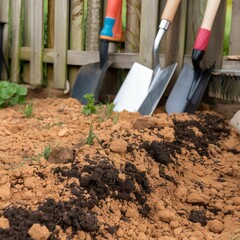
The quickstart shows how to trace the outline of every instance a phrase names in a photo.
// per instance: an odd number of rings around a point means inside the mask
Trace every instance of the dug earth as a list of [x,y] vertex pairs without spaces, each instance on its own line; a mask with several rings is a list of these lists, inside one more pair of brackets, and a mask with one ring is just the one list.
[[0,110],[0,239],[11,240],[24,239],[42,240],[59,239],[88,240],[92,239],[147,240],[240,240],[240,141],[238,134],[223,117],[214,112],[200,111],[192,115],[184,114],[176,114],[168,115],[162,111],[151,116],[142,116],[137,113],[122,112],[109,114],[105,106],[99,107],[97,113],[86,116],[82,111],[83,107],[77,100],[70,98],[48,98],[44,99],[33,99],[33,115],[25,118],[22,105]]

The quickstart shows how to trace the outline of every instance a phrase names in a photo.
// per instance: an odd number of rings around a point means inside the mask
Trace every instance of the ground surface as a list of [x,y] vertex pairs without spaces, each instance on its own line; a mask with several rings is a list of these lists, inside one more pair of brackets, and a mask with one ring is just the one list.
[[[198,112],[194,115],[181,114],[169,116],[162,112],[149,117],[143,117],[138,114],[126,113],[107,115],[103,107],[97,114],[86,117],[82,112],[82,106],[74,99],[47,98],[33,101],[33,115],[30,119],[24,117],[22,105],[0,110],[0,239],[134,239],[141,240],[150,239],[169,240],[173,239],[188,240],[214,239],[219,240],[240,240],[240,138],[222,117],[213,112]],[[90,131],[92,138],[88,137]]]

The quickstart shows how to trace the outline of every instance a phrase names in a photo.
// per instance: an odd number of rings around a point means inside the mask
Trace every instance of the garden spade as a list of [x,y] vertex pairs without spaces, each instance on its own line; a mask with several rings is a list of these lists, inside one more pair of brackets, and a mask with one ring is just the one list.
[[77,99],[83,104],[87,104],[87,100],[84,98],[84,94],[93,93],[96,101],[98,99],[102,83],[104,79],[105,74],[108,68],[111,66],[112,62],[111,60],[108,60],[108,50],[109,42],[123,42],[122,35],[122,0],[108,0],[105,18],[104,19],[104,25],[100,33],[100,49],[99,53],[100,57],[100,62],[91,63],[86,65],[82,66],[76,78],[71,94],[72,97]]
[[210,37],[212,27],[218,8],[220,4],[221,0],[208,0],[204,15],[203,20],[196,39],[194,45],[192,53],[192,60],[193,68],[187,64],[185,64],[166,102],[166,110],[168,114],[173,113],[185,112],[192,113],[197,109],[200,103],[209,81],[214,65],[211,68],[204,70],[201,68],[200,63],[204,55],[207,48]]
[[151,114],[157,105],[169,82],[176,68],[177,64],[174,64],[166,68],[161,69],[159,61],[159,47],[162,39],[165,33],[168,29],[170,24],[174,18],[180,2],[180,0],[167,0],[161,19],[158,32],[153,44],[152,52],[153,62],[153,69],[148,68],[138,63],[134,63],[121,87],[116,96],[114,100],[114,111],[120,112],[121,111],[126,110],[130,112],[135,112],[139,111],[143,114]]

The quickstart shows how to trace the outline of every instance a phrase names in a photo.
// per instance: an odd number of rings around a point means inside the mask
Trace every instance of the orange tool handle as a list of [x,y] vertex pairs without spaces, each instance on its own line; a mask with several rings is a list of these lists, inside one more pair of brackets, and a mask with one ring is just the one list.
[[100,39],[112,41],[122,41],[122,0],[108,0],[105,18],[104,19],[104,24],[103,28],[100,33]]

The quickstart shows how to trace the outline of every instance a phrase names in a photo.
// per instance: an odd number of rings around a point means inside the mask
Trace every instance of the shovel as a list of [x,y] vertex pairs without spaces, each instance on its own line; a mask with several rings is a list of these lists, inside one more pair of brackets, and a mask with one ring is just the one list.
[[107,70],[111,65],[112,61],[108,60],[108,50],[109,42],[122,42],[122,17],[121,19],[122,11],[122,0],[108,0],[107,8],[106,11],[106,15],[104,19],[104,25],[100,33],[100,62],[91,63],[86,65],[82,66],[76,78],[73,88],[71,92],[71,97],[78,99],[82,104],[87,104],[87,100],[83,96],[90,93],[94,95],[96,101],[98,99],[101,87],[105,74]]
[[153,60],[153,69],[148,68],[138,63],[134,63],[121,87],[116,96],[114,100],[114,111],[119,112],[125,110],[131,112],[135,112],[140,111],[141,114],[148,115],[152,114],[167,86],[176,68],[177,64],[174,64],[166,68],[162,69],[160,68],[159,57],[159,48],[161,41],[163,37],[174,17],[180,2],[180,0],[168,0],[165,6],[161,19],[158,32],[156,37],[154,41],[152,52]]
[[200,103],[209,81],[214,65],[211,68],[204,70],[200,67],[200,63],[204,55],[207,48],[210,37],[212,27],[218,8],[220,4],[221,0],[208,0],[204,15],[203,20],[196,39],[194,45],[192,53],[192,60],[193,68],[187,64],[185,64],[166,102],[166,110],[168,114],[174,113],[186,112],[191,114],[197,109]]

